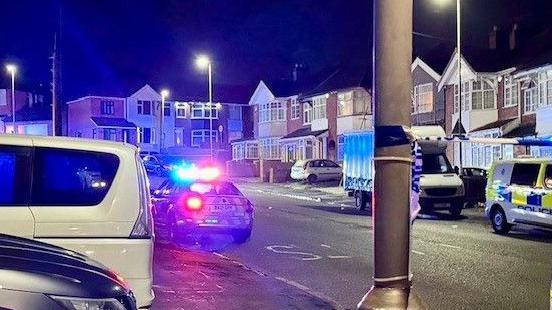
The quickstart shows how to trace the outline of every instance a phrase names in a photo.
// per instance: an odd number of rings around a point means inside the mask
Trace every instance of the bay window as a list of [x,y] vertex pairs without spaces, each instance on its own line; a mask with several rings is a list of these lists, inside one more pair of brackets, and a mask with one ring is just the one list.
[[208,131],[210,130],[192,130],[191,133],[191,145],[195,147],[206,147],[210,144],[209,139],[210,137],[213,142],[214,143],[218,141],[218,135],[216,130]]
[[480,77],[474,80],[463,82],[461,92],[460,105],[458,102],[458,89],[456,85],[454,91],[454,112],[458,114],[460,107],[463,111],[474,110],[479,110],[496,109],[496,95],[493,83],[488,79]]
[[548,70],[545,72],[543,72],[539,74],[539,80],[540,106],[547,106],[552,105],[552,70]]
[[310,103],[309,102],[305,102],[304,104],[303,102],[303,120],[304,124],[310,124],[312,120],[312,107]]
[[257,141],[251,140],[253,141],[243,141],[232,144],[232,160],[254,159],[258,159],[258,146]]
[[201,103],[193,103],[192,106],[192,110],[191,114],[193,119],[199,119],[197,118],[207,119],[211,119],[211,117],[214,119],[218,119],[218,113],[217,104]]
[[292,121],[293,120],[295,119],[299,119],[301,116],[301,109],[300,104],[296,99],[292,99],[291,102],[290,106],[291,110],[290,113]]
[[524,96],[525,100],[524,109],[524,114],[530,114],[535,112],[538,106],[538,101],[539,97],[538,88],[536,84],[532,82],[531,81],[528,88],[524,90]]
[[285,112],[285,105],[280,102],[272,102],[270,103],[259,104],[259,123],[271,122],[280,121],[286,121]]
[[259,140],[260,156],[260,158],[264,159],[275,160],[280,159],[280,147],[279,142],[280,138],[265,138]]

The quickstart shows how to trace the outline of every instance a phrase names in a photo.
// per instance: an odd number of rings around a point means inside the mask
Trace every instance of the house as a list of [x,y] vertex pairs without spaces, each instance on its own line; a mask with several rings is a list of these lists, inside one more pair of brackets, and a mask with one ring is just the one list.
[[317,80],[303,81],[283,80],[271,81],[261,80],[249,100],[249,104],[253,112],[254,133],[252,137],[232,142],[232,160],[239,162],[247,161],[252,162],[259,161],[258,170],[264,181],[269,170],[277,171],[283,177],[289,175],[289,169],[294,162],[307,159],[322,158],[342,160],[343,142],[342,136],[344,132],[372,128],[372,119],[371,96],[367,90],[371,76],[368,65],[353,64],[339,67],[327,73]]
[[[438,125],[444,128],[445,122],[445,97],[444,90],[438,87],[444,67],[438,64],[438,61],[432,61],[432,65],[430,65],[419,57],[416,57],[411,66],[412,79],[413,85],[412,96],[412,114],[411,121],[413,126],[434,125]],[[440,54],[445,52],[439,44]],[[429,58],[423,58],[427,60],[434,60],[435,58],[427,57]]]
[[[50,135],[52,132],[52,122],[51,107],[49,102],[44,94],[16,90],[15,95],[15,132],[19,134],[40,135]],[[0,132],[7,133],[13,133],[14,121],[12,114],[12,90],[0,89]]]
[[75,100],[67,102],[68,108],[68,135],[74,137],[108,140],[126,142],[135,144],[139,141],[145,141],[151,143],[155,143],[155,132],[147,131],[142,132],[142,136],[138,137],[136,125],[126,119],[126,111],[125,98],[118,97],[96,96],[86,96]]

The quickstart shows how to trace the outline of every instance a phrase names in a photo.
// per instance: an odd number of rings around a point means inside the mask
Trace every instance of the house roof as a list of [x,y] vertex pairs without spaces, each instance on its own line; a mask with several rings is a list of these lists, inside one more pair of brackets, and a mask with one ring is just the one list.
[[342,89],[357,87],[363,87],[366,89],[371,89],[372,85],[372,61],[371,57],[368,57],[359,62],[351,62],[340,65],[334,70],[324,79],[314,87],[304,92],[301,96],[301,98],[310,97]]
[[451,43],[443,42],[436,45],[424,53],[419,55],[415,55],[428,65],[433,70],[440,75],[444,72],[450,60],[455,49],[455,46]]
[[105,117],[94,117],[94,116],[90,119],[99,127],[110,127],[131,128],[136,128],[136,126],[134,123],[130,122],[123,118]]
[[[18,111],[16,111],[15,118],[16,121],[28,122],[33,121],[38,121],[51,120],[52,118],[51,105],[43,105],[41,106],[34,106],[32,107],[26,106],[22,108]],[[5,116],[3,119],[4,122],[12,122],[12,116]]]
[[498,120],[496,121],[477,128],[473,130],[472,131],[472,132],[477,131],[481,131],[490,129],[499,128],[511,122],[512,121],[516,120],[516,118],[509,118],[511,119]]
[[326,130],[322,130],[312,131],[310,126],[304,126],[292,132],[281,138],[282,139],[286,139],[302,137],[312,136],[316,137],[328,131],[326,128]]
[[300,94],[303,90],[304,84],[306,84],[302,81],[295,81],[287,79],[282,79],[278,80],[262,80],[275,97],[287,97]]
[[523,124],[508,133],[503,136],[505,138],[514,138],[523,137],[534,136],[537,134],[536,131],[536,125],[534,124]]

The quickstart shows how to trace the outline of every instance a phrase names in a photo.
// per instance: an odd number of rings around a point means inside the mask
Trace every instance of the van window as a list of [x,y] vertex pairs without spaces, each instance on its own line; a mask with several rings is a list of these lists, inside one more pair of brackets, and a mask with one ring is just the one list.
[[0,146],[0,206],[23,206],[28,204],[30,193],[31,150],[29,147],[7,146]]
[[512,172],[511,181],[510,183],[512,184],[524,186],[534,187],[536,184],[540,168],[540,164],[529,164],[515,163]]
[[436,174],[451,173],[455,173],[450,163],[447,158],[444,154],[422,154],[422,174]]
[[91,206],[99,204],[105,197],[111,186],[119,165],[119,160],[116,155],[105,153],[85,151],[48,148],[35,148],[32,196],[31,204],[41,206]]

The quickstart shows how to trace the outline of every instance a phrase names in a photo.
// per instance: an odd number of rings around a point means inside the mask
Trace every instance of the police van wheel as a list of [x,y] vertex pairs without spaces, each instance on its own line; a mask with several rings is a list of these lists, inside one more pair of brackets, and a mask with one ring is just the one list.
[[354,192],[355,203],[355,207],[358,211],[362,211],[366,209],[367,205],[367,201],[366,196],[362,191],[358,191],[358,190]]
[[491,213],[491,223],[494,231],[498,234],[504,235],[508,233],[511,228],[511,226],[507,221],[506,216],[504,212],[501,208],[495,208]]

